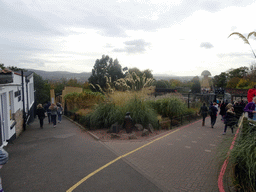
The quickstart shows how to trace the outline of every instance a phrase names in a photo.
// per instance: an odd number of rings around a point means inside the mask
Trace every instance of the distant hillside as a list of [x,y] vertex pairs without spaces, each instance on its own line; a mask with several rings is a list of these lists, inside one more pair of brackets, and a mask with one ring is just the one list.
[[[52,80],[59,80],[63,78],[67,79],[72,79],[76,78],[79,82],[83,82],[87,81],[90,76],[91,76],[91,72],[73,73],[65,71],[54,71],[52,72],[40,70],[30,69],[26,69],[33,72],[34,72],[39,75],[42,76],[43,79]],[[189,81],[195,76],[178,76],[163,74],[153,74],[153,77],[157,80],[164,80],[177,79],[183,82],[185,81]]]
[[189,81],[193,79],[195,77],[193,76],[176,76],[172,75],[160,74],[153,74],[153,77],[157,80],[165,80],[169,81],[171,79],[175,79],[179,80],[183,82],[185,81]]
[[34,72],[39,75],[42,76],[43,79],[52,80],[59,80],[63,78],[68,79],[72,79],[76,78],[78,81],[83,82],[87,81],[90,76],[91,76],[91,72],[74,73],[63,71],[54,71],[52,72],[40,70],[30,69],[26,69],[33,72]]

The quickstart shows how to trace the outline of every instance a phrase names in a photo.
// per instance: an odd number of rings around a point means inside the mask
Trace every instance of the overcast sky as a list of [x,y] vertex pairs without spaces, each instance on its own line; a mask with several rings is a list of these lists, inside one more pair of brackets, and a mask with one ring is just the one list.
[[[256,31],[255,18],[256,2],[252,0],[116,0],[6,0],[0,0],[0,62],[8,66],[16,66],[22,68],[28,68],[51,71],[91,72],[96,59],[100,59],[103,55],[108,55],[114,59],[118,59],[122,67],[136,67],[141,70],[150,69],[155,74],[164,74],[184,76],[192,76],[201,75],[202,70],[209,70],[213,76],[232,68],[245,66],[249,67],[255,60],[250,47],[236,36],[227,37],[233,32],[239,32],[246,36],[252,31]],[[253,49],[256,53],[256,38],[251,36],[249,40]]]

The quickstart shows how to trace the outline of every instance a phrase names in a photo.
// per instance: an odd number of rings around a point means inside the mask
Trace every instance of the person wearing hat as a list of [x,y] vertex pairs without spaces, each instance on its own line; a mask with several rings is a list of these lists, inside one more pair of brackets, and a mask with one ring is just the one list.
[[224,129],[223,135],[227,134],[226,133],[227,127],[230,126],[231,128],[231,132],[233,133],[234,124],[235,125],[237,124],[237,120],[236,115],[234,111],[233,105],[230,102],[226,107],[226,111],[227,109],[224,121],[225,126]]

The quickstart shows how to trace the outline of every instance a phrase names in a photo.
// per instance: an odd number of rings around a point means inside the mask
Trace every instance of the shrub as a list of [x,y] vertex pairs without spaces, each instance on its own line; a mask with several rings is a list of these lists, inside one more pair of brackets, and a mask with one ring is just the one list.
[[131,114],[132,120],[133,118],[134,123],[138,123],[143,125],[145,127],[150,123],[155,128],[159,128],[158,120],[157,116],[158,116],[156,112],[148,103],[144,101],[145,100],[136,96],[135,97],[128,101],[124,107],[126,112],[130,112]]
[[97,105],[92,113],[88,114],[88,116],[90,123],[90,127],[99,129],[102,128],[107,128],[109,127],[116,122],[120,123],[121,124],[124,118],[125,114],[125,112],[118,106],[112,103],[101,103]]
[[79,109],[83,108],[87,108],[92,106],[96,103],[98,103],[104,101],[104,95],[100,93],[97,92],[85,91],[81,93],[79,93],[75,92],[67,94],[64,98],[68,106],[69,105],[73,107],[71,108],[79,108]]
[[165,98],[154,101],[148,101],[149,104],[156,110],[158,114],[162,115],[163,117],[167,117],[172,118],[172,117],[180,115],[185,113],[187,108],[184,102],[180,99],[176,97],[172,97],[168,98]]

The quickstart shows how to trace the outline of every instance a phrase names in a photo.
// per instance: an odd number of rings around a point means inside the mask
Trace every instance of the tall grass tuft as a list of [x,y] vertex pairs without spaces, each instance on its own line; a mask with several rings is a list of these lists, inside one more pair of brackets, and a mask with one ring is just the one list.
[[125,107],[124,107],[126,111],[131,113],[131,116],[134,122],[134,123],[138,123],[141,124],[145,127],[147,127],[149,123],[155,128],[159,128],[158,120],[157,116],[158,116],[156,112],[148,103],[144,101],[144,99],[137,96],[135,96],[135,97],[126,102]]
[[243,124],[243,128],[241,132],[241,135],[234,149],[231,153],[231,156],[232,162],[234,166],[234,184],[239,188],[243,190],[243,191],[254,192],[256,191],[256,137],[256,124],[255,122],[251,122],[247,120],[244,120]]
[[172,118],[172,117],[184,114],[187,110],[187,108],[184,102],[180,99],[176,97],[168,97],[170,98],[165,98],[154,101],[152,100],[147,102],[157,111],[158,115],[159,114],[163,116],[163,117],[167,117]]
[[122,109],[122,108],[118,106],[113,103],[101,103],[97,105],[92,113],[88,114],[88,118],[90,122],[90,128],[94,128],[99,129],[104,128],[108,128],[113,124],[117,122],[120,124],[121,124],[123,119],[125,115],[125,113]]

